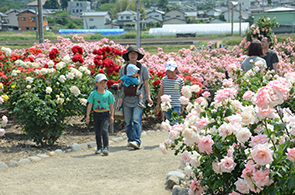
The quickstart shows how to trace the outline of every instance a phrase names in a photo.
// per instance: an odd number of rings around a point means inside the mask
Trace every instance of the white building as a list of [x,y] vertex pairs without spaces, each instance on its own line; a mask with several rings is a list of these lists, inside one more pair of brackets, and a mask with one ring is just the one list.
[[80,17],[82,13],[82,12],[86,12],[91,10],[91,3],[88,1],[72,1],[74,2],[68,1],[68,6],[67,11],[70,12],[71,15],[74,16]]
[[84,28],[85,29],[105,29],[109,28],[108,26],[111,22],[111,16],[109,12],[105,11],[101,11],[99,12],[82,12],[81,16],[83,20]]
[[15,9],[11,9],[9,10],[4,14],[7,15],[8,23],[14,26],[18,27],[18,19],[16,15],[20,13],[20,11]]
[[[251,6],[251,0],[238,0],[239,4],[241,4],[241,8],[242,12],[244,10],[250,10]],[[239,9],[239,7],[236,8]]]

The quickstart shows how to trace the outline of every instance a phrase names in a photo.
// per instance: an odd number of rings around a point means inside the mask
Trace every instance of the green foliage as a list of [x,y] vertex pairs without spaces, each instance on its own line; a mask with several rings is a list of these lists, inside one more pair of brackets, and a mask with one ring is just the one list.
[[60,7],[60,6],[57,0],[47,0],[43,6],[44,9],[59,9]]

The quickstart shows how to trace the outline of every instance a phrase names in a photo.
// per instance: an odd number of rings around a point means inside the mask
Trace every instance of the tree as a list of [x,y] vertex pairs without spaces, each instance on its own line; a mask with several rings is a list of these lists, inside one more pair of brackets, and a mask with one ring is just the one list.
[[158,0],[157,6],[160,8],[167,7],[168,3],[168,0]]
[[44,9],[59,9],[60,7],[60,6],[57,0],[47,0],[43,6]]
[[10,9],[6,6],[2,7],[0,7],[0,12],[4,13],[8,11]]
[[109,11],[113,9],[116,9],[116,4],[114,3],[104,3],[106,4],[102,4],[99,8],[100,11]]
[[61,4],[61,6],[62,10],[66,10],[68,6],[68,1],[70,0],[60,0]]

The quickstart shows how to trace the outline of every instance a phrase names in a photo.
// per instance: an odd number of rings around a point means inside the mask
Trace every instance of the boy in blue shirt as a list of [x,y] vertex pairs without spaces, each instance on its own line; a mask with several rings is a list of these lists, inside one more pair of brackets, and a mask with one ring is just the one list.
[[[115,100],[112,93],[106,89],[108,78],[103,74],[98,74],[95,78],[96,89],[91,92],[87,100],[88,104],[86,116],[86,123],[89,123],[90,119],[90,113],[93,109],[93,114],[94,128],[96,136],[96,140],[97,148],[95,154],[100,154],[102,153],[107,156],[109,153],[109,141],[108,130],[109,124],[114,122],[114,109],[113,104]],[[103,139],[103,144],[102,142]]]
[[[130,86],[131,85],[138,85],[140,82],[139,70],[140,70],[136,65],[132,64],[128,64],[127,67],[127,73],[120,78],[120,79],[123,83],[123,86],[126,87]],[[138,86],[135,94],[139,96],[139,101],[138,106],[142,108],[146,108],[146,107],[143,102],[143,95],[141,91],[140,92],[141,86]],[[117,110],[118,110],[122,109],[122,105],[125,95],[123,87],[122,89],[120,92],[120,98],[118,103]]]

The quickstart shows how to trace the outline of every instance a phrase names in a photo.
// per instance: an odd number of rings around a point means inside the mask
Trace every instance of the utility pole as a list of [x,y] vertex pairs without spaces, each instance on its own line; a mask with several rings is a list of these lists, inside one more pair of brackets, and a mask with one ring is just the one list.
[[43,43],[44,41],[44,36],[43,21],[43,13],[41,0],[38,0],[38,20],[39,26],[38,24],[39,28],[39,43]]
[[231,36],[233,36],[233,20],[234,8],[232,7],[234,7],[232,3],[231,12],[232,10],[231,17]]
[[137,29],[136,44],[139,49],[140,47],[140,0],[137,0]]
[[36,32],[36,40],[38,40],[39,39],[38,34],[39,33],[38,28],[38,5],[35,9],[35,20],[36,30],[35,28]]
[[241,21],[242,17],[241,12],[241,3],[239,3],[239,10],[240,14],[239,19],[239,36],[241,36]]

